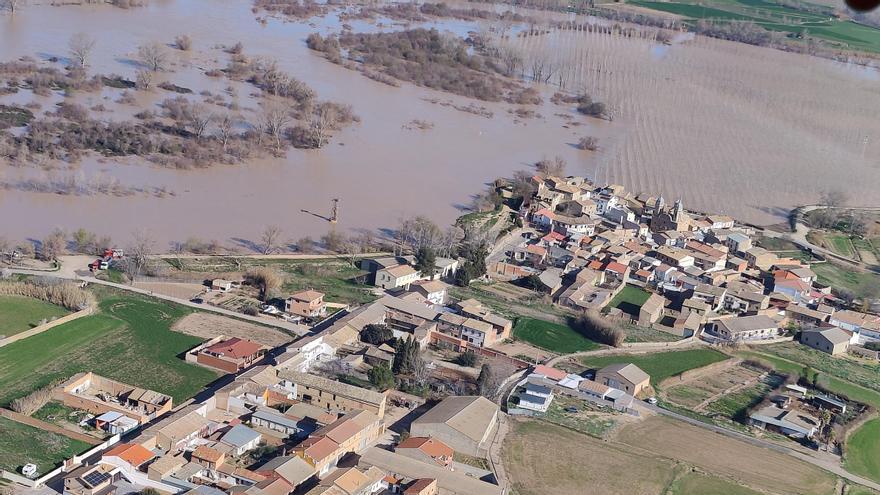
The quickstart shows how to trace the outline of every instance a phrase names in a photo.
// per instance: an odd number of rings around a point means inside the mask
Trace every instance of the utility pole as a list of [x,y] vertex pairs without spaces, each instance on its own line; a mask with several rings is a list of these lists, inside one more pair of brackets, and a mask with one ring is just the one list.
[[331,210],[329,220],[330,223],[336,224],[338,220],[338,205],[339,199],[335,198],[331,200]]

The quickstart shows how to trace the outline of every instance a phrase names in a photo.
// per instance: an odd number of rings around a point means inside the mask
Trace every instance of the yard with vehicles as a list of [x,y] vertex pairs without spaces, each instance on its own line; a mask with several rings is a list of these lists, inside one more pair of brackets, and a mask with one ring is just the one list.
[[844,462],[846,469],[852,472],[876,481],[880,482],[880,417],[868,421],[850,435],[846,443]]
[[4,406],[14,399],[79,372],[90,371],[129,384],[171,395],[177,404],[192,396],[218,377],[214,371],[187,363],[178,356],[200,343],[202,339],[170,330],[170,325],[191,311],[187,308],[138,296],[120,295],[107,291],[109,295],[101,300],[98,313],[58,326],[40,334],[21,340],[0,348],[0,405]]
[[20,474],[20,468],[27,463],[32,463],[38,465],[38,473],[45,473],[53,469],[64,460],[88,450],[91,446],[84,442],[72,439],[56,433],[46,431],[5,418],[0,416],[0,469],[7,470]]
[[698,368],[729,359],[728,355],[712,349],[688,349],[686,350],[670,351],[640,354],[621,354],[597,356],[586,356],[581,359],[581,363],[585,366],[598,369],[614,363],[630,363],[634,364],[650,375],[652,385],[656,385],[670,377],[678,375],[686,371]]
[[526,317],[520,317],[516,321],[513,331],[514,337],[527,342],[537,347],[561,354],[599,349],[600,345],[582,335],[567,325]]

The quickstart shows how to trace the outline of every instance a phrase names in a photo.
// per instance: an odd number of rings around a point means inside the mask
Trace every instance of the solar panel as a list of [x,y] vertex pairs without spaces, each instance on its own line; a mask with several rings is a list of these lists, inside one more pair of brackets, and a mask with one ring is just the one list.
[[83,476],[83,480],[92,487],[95,487],[107,480],[112,476],[110,474],[98,471],[94,471],[87,474]]

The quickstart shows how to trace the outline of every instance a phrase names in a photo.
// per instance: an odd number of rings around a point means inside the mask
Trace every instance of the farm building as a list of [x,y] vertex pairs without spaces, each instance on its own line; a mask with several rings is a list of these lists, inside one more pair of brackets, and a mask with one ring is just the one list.
[[496,404],[481,396],[450,396],[445,399],[421,416],[413,421],[410,432],[414,436],[430,436],[438,439],[459,452],[469,455],[481,457],[485,455],[492,432],[497,425],[499,408]]
[[642,391],[650,386],[650,376],[634,364],[624,363],[617,363],[604,367],[596,373],[596,382],[623,391],[632,396],[638,395]]

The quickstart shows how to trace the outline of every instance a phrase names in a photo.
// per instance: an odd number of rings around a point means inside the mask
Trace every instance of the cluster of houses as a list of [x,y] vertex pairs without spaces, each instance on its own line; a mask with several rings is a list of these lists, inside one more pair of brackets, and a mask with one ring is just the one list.
[[[377,365],[392,365],[395,349],[386,343],[375,345],[360,341],[361,332],[369,325],[384,325],[397,337],[467,352],[500,354],[487,349],[509,337],[513,322],[494,314],[475,300],[450,302],[446,284],[438,279],[417,279],[366,305],[338,313],[314,326],[309,335],[275,350],[243,338],[218,336],[186,352],[185,360],[226,373],[230,378],[206,391],[207,397],[175,408],[169,396],[120,383],[89,372],[75,375],[55,389],[55,398],[71,408],[89,411],[89,420],[118,440],[107,450],[64,475],[64,495],[126,494],[153,488],[163,494],[196,493],[203,495],[288,495],[295,492],[310,495],[364,495],[380,493],[400,493],[408,495],[502,495],[505,489],[456,468],[455,453],[485,458],[499,421],[500,408],[481,396],[450,396],[410,422],[408,438],[389,434],[386,423],[390,391],[381,392],[339,381],[317,367],[331,360],[361,371]],[[310,289],[287,298],[287,311],[299,314],[321,314],[324,302],[322,294]],[[233,284],[216,283],[216,290],[229,290]]]
[[561,394],[615,409],[621,411],[627,411],[631,409],[636,396],[644,396],[650,389],[650,376],[634,364],[624,363],[615,363],[596,371],[592,379],[543,365],[538,365],[518,384],[522,391],[518,395],[517,408],[540,413],[547,412],[555,396]]
[[[94,461],[70,470],[64,477],[64,494],[81,495],[139,492],[149,487],[163,493],[286,495],[296,492],[311,495],[363,495],[398,492],[406,495],[469,494],[502,495],[503,488],[458,471],[453,460],[455,453],[485,457],[497,426],[500,410],[496,404],[480,396],[450,396],[411,421],[409,436],[396,444],[386,429],[388,392],[376,392],[311,373],[314,364],[336,352],[335,347],[345,345],[349,331],[355,323],[351,317],[291,345],[273,359],[263,355],[235,371],[212,362],[202,364],[228,371],[233,378],[203,400],[175,408],[168,396],[116,382],[92,373],[79,373],[55,389],[56,399],[71,407],[88,411],[99,421],[114,422],[109,416],[127,418],[131,426],[110,433],[124,434],[124,439],[114,444]],[[241,358],[234,349],[243,348],[241,340],[231,339],[203,347],[200,353]]]
[[[785,330],[803,330],[806,345],[834,354],[847,350],[850,345],[880,339],[880,317],[838,308],[842,306],[828,286],[818,283],[816,274],[800,260],[781,257],[753,244],[754,230],[724,215],[707,215],[687,211],[680,199],[669,206],[662,196],[636,195],[617,185],[597,187],[582,177],[532,177],[535,194],[524,202],[519,213],[530,228],[504,259],[489,266],[489,275],[499,280],[536,276],[541,288],[557,304],[579,311],[604,310],[612,316],[629,317],[632,323],[685,337],[696,335],[715,341],[752,341],[778,338]],[[607,307],[619,292],[628,286],[646,291],[647,299],[634,314]]]

